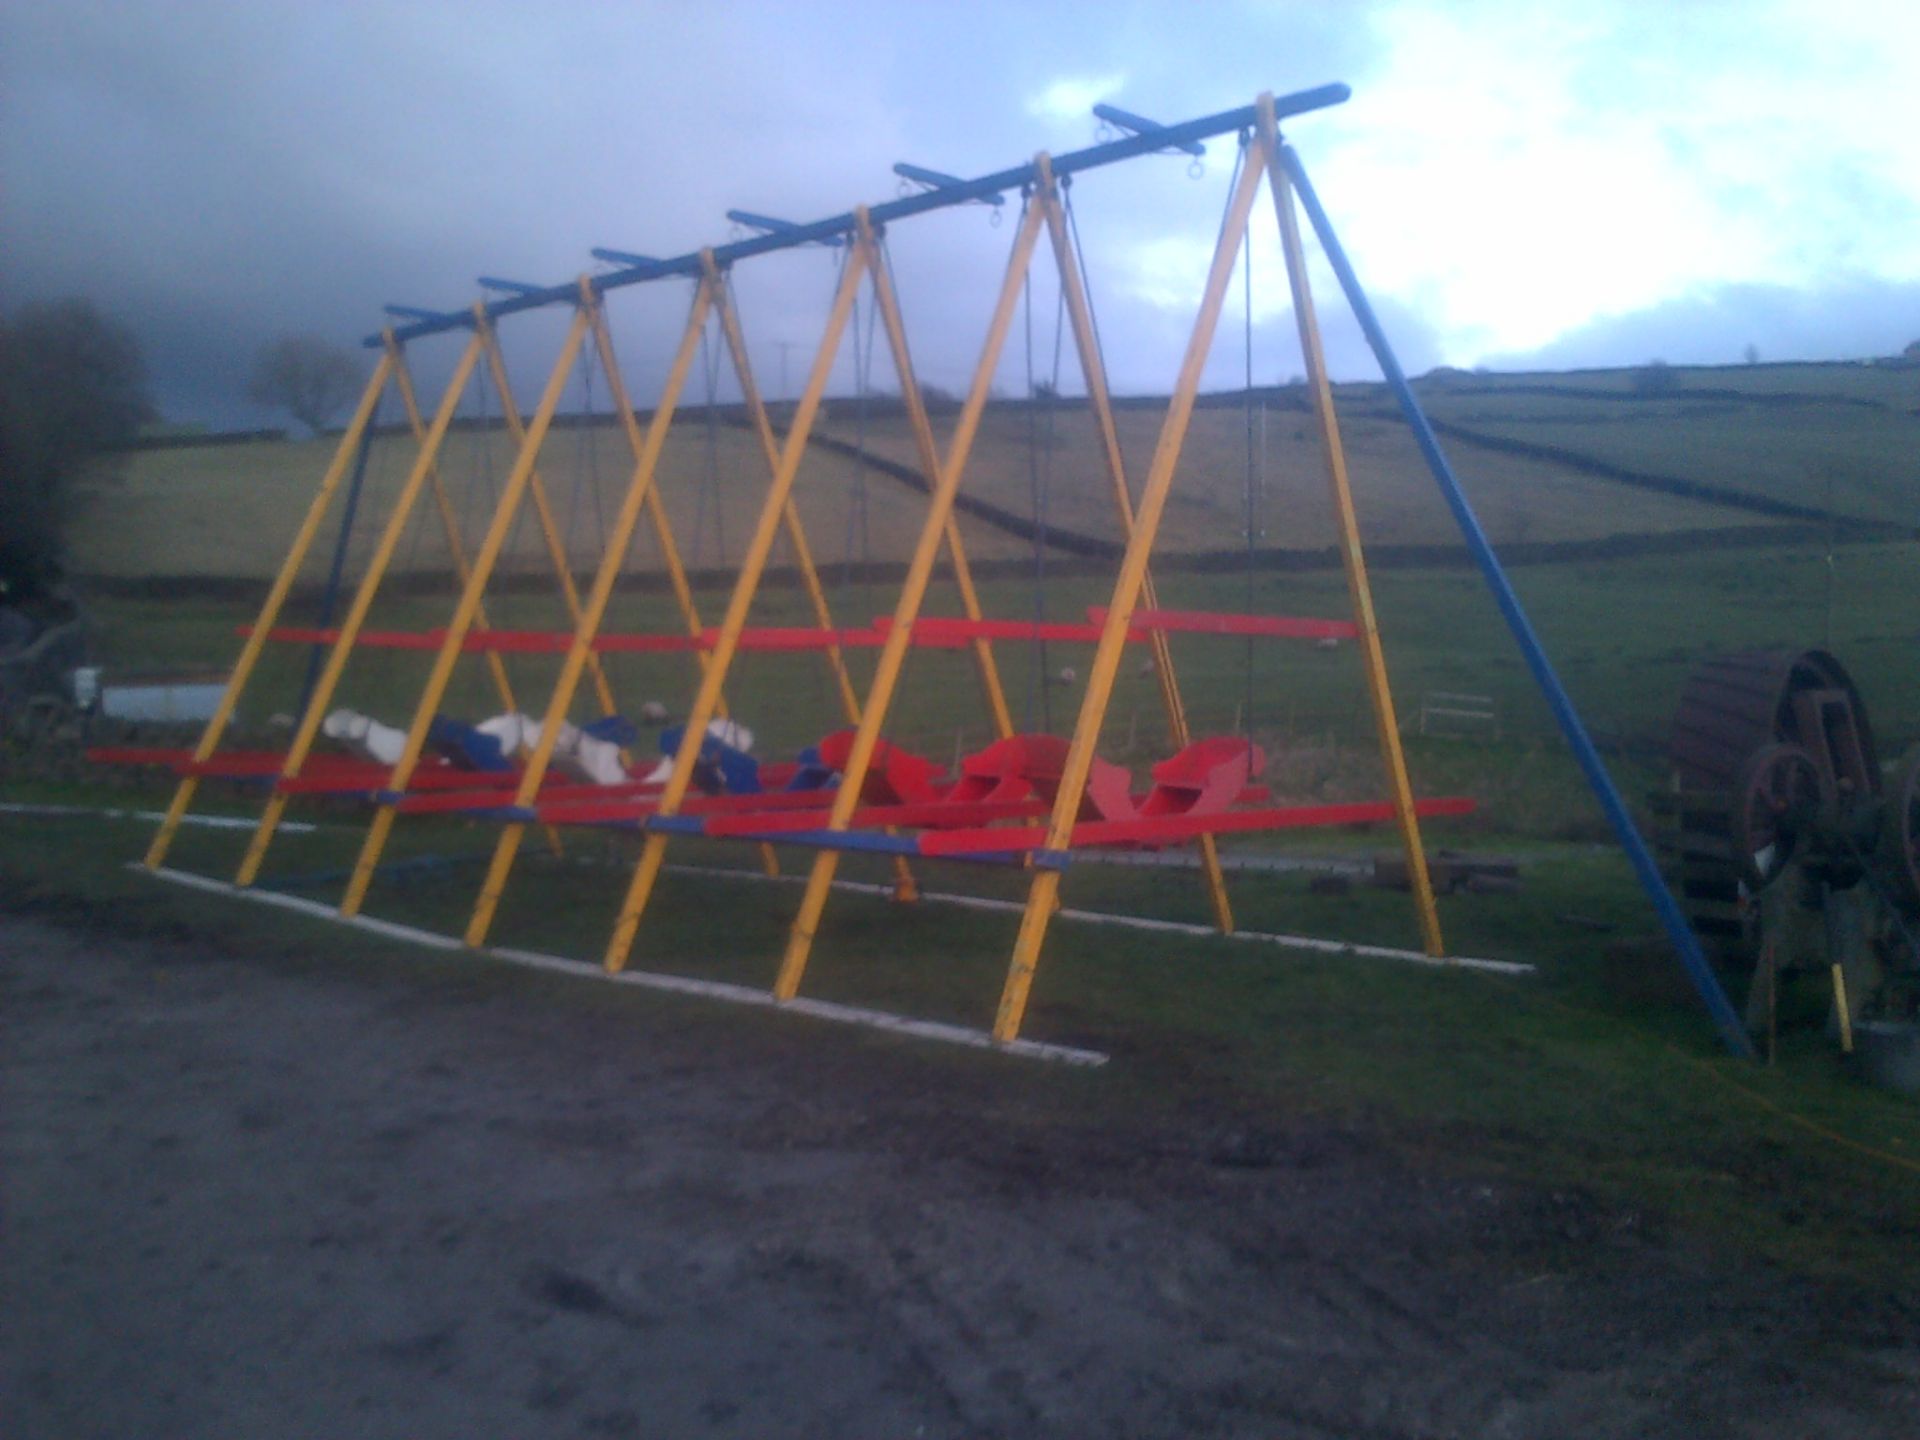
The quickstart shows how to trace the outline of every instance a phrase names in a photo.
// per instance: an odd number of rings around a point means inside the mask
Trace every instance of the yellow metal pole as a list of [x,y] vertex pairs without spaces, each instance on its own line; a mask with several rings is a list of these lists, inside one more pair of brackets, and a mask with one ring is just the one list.
[[[477,337],[464,348],[412,468],[397,497],[293,735],[279,775],[283,780],[298,776],[306,760],[365,621],[440,450],[479,355]],[[270,796],[234,877],[236,886],[253,884],[288,804],[288,796],[276,789]]]
[[[697,639],[705,634],[657,484],[647,489],[648,513],[660,545],[670,580],[690,634]],[[721,315],[724,326],[728,302],[725,282],[713,262],[710,250],[703,253],[703,278],[708,284],[710,309]],[[617,363],[612,357],[611,333],[603,323],[598,332],[604,361],[617,389],[619,385]],[[764,873],[771,878],[780,874],[778,858],[771,844],[759,846]],[[638,456],[639,430],[623,389],[619,389],[630,436]],[[707,650],[697,647],[693,652],[698,674],[704,674],[711,661]],[[724,690],[715,699],[715,716],[725,719],[729,712]]]
[[[1148,473],[1088,680],[1048,829],[1046,850],[1067,852],[1135,610],[1177,466],[1203,370],[1266,159],[1265,142],[1258,139],[1232,195],[1190,341]],[[1036,866],[994,1026],[995,1038],[1005,1043],[1018,1037],[1045,933],[1057,901],[1061,872],[1055,865]]]
[[[529,493],[570,621],[577,629],[581,612],[581,604],[565,544],[553,516],[543,479],[537,467],[529,478]],[[474,305],[476,327],[483,335],[489,368],[499,400],[507,432],[516,449],[525,443],[526,426],[513,394],[496,330],[483,304]],[[614,715],[617,707],[598,655],[590,654],[588,663],[602,715]],[[485,628],[484,611],[476,610],[476,628]],[[591,301],[597,311],[598,296]]]
[[[625,563],[646,498],[653,490],[658,464],[684,384],[693,364],[713,298],[712,280],[704,278],[696,289],[689,318],[652,421],[640,441],[626,493],[605,540],[604,551],[542,721],[540,737],[522,772],[514,803],[519,808],[533,805],[545,776],[562,722],[567,718],[581,676]],[[464,935],[465,943],[476,947],[484,943],[526,828],[522,822],[511,822],[501,829],[489,868]]]
[[[760,440],[771,474],[778,471],[780,453],[778,441],[758,388],[730,287],[717,271],[712,271],[720,325],[751,422]],[[831,631],[835,626],[824,586],[820,581],[797,507],[789,496],[781,518],[815,617],[816,626]],[[823,651],[848,723],[858,724],[859,703],[840,646],[834,643]],[[918,899],[917,883],[903,856],[894,858],[895,898],[905,901]],[[771,843],[760,846],[763,867],[768,875],[779,874],[778,858]]]
[[[716,304],[721,328],[742,393],[744,406],[764,451],[770,474],[777,473],[781,459],[780,446],[756,384],[743,333],[729,292],[722,281]],[[789,496],[780,520],[790,543],[818,627],[832,631],[834,624],[825,590],[819,578],[796,506]],[[831,644],[825,651],[826,662],[848,723],[856,723],[860,708],[841,647]]]
[[1368,691],[1383,763],[1389,778],[1396,821],[1408,867],[1410,884],[1424,947],[1429,956],[1442,957],[1446,952],[1400,737],[1331,388],[1290,183],[1279,157],[1271,94],[1258,101],[1258,127],[1282,241],[1306,373],[1323,442],[1323,452],[1340,532],[1341,552],[1364,661]]
[[[238,656],[222,695],[193,752],[194,763],[204,763],[215,753],[301,568],[342,481],[353,462],[380,397],[392,372],[392,356],[383,352],[363,392]],[[166,813],[142,861],[149,870],[162,866],[197,790],[199,776],[189,775],[181,777]]]
[[[798,403],[754,533],[745,552],[707,671],[686,723],[686,730],[659,802],[658,816],[675,816],[689,786],[705,730],[744,627],[797,474],[868,257],[857,245],[842,273],[809,378]],[[609,971],[622,970],[664,858],[667,835],[655,830],[649,833],[621,908],[604,960]]]
[[[1092,319],[1091,307],[1048,156],[1043,153],[1036,162],[1041,174],[1037,200],[1044,209],[1066,309],[1087,384],[1090,405],[1095,416],[1123,534],[1131,536],[1135,517],[1132,496],[1119,443],[1103,359]],[[1153,630],[1148,641],[1175,751],[1190,743],[1190,730],[1174,668],[1169,638],[1163,630]],[[1203,877],[1217,926],[1223,933],[1233,933],[1234,919],[1214,835],[1200,836]],[[1150,568],[1142,577],[1142,599],[1147,608],[1158,608],[1157,591]]]
[[[429,481],[441,519],[458,582],[464,586],[469,573],[469,565],[457,514],[445,487],[436,462],[429,472]],[[389,329],[385,339],[394,360],[396,385],[417,447],[424,446],[428,425],[421,414],[403,352]],[[512,713],[518,709],[503,658],[498,651],[488,651],[486,657],[487,666],[505,712]],[[482,610],[476,614],[476,630],[488,629],[486,613]]]
[[[1018,230],[979,362],[952,438],[946,463],[929,468],[937,478],[916,548],[896,603],[891,626],[881,650],[866,703],[827,822],[827,829],[844,830],[851,820],[911,642],[912,633],[979,424],[1037,241],[1043,217],[1031,207]],[[838,852],[824,848],[817,852],[800,909],[792,926],[775,987],[775,997],[787,1001],[797,993],[837,866]],[[905,364],[905,341],[889,288],[883,288],[876,267],[876,294],[900,363]],[[918,390],[909,383],[910,368],[902,371],[903,399],[925,419]],[[864,250],[871,244],[862,210],[859,245]]]
[[[892,286],[891,272],[877,234],[874,238],[876,299],[889,333],[889,341],[920,464],[930,486],[936,483],[940,470],[940,457],[922,395],[912,370],[898,298]],[[976,635],[969,643],[998,739],[1014,734],[1013,719],[989,639]],[[949,507],[942,527],[965,617],[978,622],[983,615],[960,528]]]
[[[429,674],[400,755],[389,776],[387,791],[397,794],[408,787],[483,594],[523,498],[539,452],[557,408],[589,322],[589,304],[583,295],[514,465],[504,485],[489,528],[473,561],[473,568]],[[348,918],[359,913],[381,852],[398,813],[390,800],[376,808],[339,911]]]
[[[975,636],[970,643],[975,665],[988,705],[997,737],[1005,739],[1014,733],[1015,728],[1008,701],[990,642],[984,636]],[[984,617],[958,523],[950,513],[945,528],[945,538],[964,615],[968,620],[978,621]]]
[[[647,515],[660,546],[664,568],[688,634],[697,639],[703,632],[703,625],[675,538],[657,486],[649,484],[644,495]],[[610,391],[625,432],[634,463],[638,467],[646,452],[646,438],[623,382],[603,306],[596,309],[593,326],[594,341]],[[704,671],[708,655],[696,647],[693,653],[697,671]],[[724,716],[726,711],[723,697],[717,712]],[[710,292],[706,304],[710,310],[713,303]]]

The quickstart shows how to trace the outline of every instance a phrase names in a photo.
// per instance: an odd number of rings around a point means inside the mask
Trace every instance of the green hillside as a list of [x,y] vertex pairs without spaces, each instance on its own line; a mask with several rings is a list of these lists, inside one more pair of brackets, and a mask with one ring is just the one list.
[[[1436,371],[1419,385],[1482,521],[1497,544],[1513,546],[1815,523],[1818,515],[1903,527],[1914,525],[1920,369],[1875,366],[1807,365],[1671,370],[1668,389],[1642,394],[1634,371],[1498,376]],[[122,581],[156,576],[263,579],[271,574],[329,456],[329,440],[173,448],[135,453],[90,485],[74,537],[75,569],[84,577]],[[1196,413],[1160,544],[1165,554],[1239,550],[1245,543],[1250,470],[1256,546],[1320,551],[1334,542],[1316,431],[1300,387],[1213,398]],[[1119,532],[1086,408],[1064,400],[1056,410],[1000,403],[988,410],[962,493],[1006,514],[961,516],[970,551],[985,562],[1030,557],[1039,510],[1063,554],[1076,534],[1113,544]],[[877,403],[863,424],[852,401],[833,401],[797,483],[795,497],[820,561],[904,562],[919,526],[923,499],[885,467],[919,468],[899,407]],[[766,464],[750,434],[730,422],[708,428],[700,412],[684,412],[669,443],[658,484],[690,564],[721,569],[737,556],[765,485]],[[1338,395],[1365,539],[1372,546],[1454,546],[1458,535],[1382,387],[1347,385]],[[557,428],[540,465],[577,566],[589,569],[631,466],[622,437],[609,426]],[[512,457],[503,433],[465,431],[450,436],[440,470],[472,546]],[[375,443],[356,537],[363,549],[412,462],[411,440],[386,436]],[[1122,446],[1137,486],[1159,433],[1160,403],[1132,401],[1119,412]],[[434,521],[401,548],[400,570],[444,571],[447,549]],[[542,563],[530,522],[509,550],[508,573]],[[635,569],[654,568],[650,541],[635,550]],[[862,438],[875,466],[845,453]]]

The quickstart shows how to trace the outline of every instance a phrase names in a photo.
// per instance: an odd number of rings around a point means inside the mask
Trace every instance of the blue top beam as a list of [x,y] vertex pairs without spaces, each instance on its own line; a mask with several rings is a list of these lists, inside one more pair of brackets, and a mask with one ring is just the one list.
[[419,307],[390,303],[383,306],[384,313],[396,319],[421,322],[444,323],[459,326],[469,326],[472,322],[471,313],[435,311]]
[[[1095,117],[1117,128],[1145,137],[1164,133],[1167,128],[1158,123],[1106,103],[1097,103],[1091,108]],[[1205,153],[1204,145],[1197,142],[1166,141],[1163,148],[1182,152],[1195,157],[1202,157]]]
[[[935,191],[966,184],[962,178],[906,162],[897,162],[893,167],[894,173],[905,179]],[[997,207],[1004,205],[1005,195],[996,194],[978,198],[980,202]]]
[[622,250],[603,247],[595,247],[589,252],[594,259],[634,269],[651,269],[663,263],[659,259]]
[[[740,209],[730,209],[724,213],[727,219],[735,224],[755,229],[770,235],[787,235],[804,228],[793,222]],[[820,243],[831,246],[839,246],[845,243],[844,235],[835,234],[818,238]]]
[[[1055,176],[1064,177],[1161,150],[1255,127],[1256,106],[1247,105],[1054,157],[1051,163]],[[880,225],[1026,187],[1038,178],[1035,164],[1029,162],[958,184],[903,197],[869,208],[871,222]],[[749,237],[713,250],[714,260],[722,269],[745,259],[843,235],[855,228],[854,214],[847,212],[786,230]],[[633,284],[677,276],[696,278],[701,274],[701,253],[697,251],[652,265],[632,267],[589,278],[587,283],[597,295]],[[1275,98],[1273,111],[1279,120],[1340,104],[1350,98],[1350,87],[1338,82]],[[532,293],[508,298],[488,306],[489,319],[547,306],[574,304],[579,298],[578,282],[572,281]],[[462,327],[465,322],[424,322],[395,331],[401,342]],[[384,342],[376,335],[365,342],[372,348]]]

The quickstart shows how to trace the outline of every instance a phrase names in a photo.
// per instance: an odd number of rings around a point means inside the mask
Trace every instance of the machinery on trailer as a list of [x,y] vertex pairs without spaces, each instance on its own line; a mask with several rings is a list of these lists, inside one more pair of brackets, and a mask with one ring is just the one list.
[[1684,908],[1704,947],[1731,978],[1747,980],[1746,1023],[1756,1034],[1771,1033],[1778,1018],[1782,978],[1813,970],[1830,986],[1829,1027],[1848,1050],[1864,1022],[1903,1027],[1920,1018],[1920,745],[1884,769],[1860,692],[1837,658],[1822,650],[1745,652],[1712,657],[1697,666],[1685,687],[1672,725],[1669,863]]

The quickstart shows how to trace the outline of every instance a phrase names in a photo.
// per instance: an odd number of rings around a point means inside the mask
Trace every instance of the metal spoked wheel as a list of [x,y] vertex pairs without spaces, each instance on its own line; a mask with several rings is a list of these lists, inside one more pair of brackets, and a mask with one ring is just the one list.
[[1730,815],[1730,848],[1733,864],[1741,882],[1754,891],[1765,887],[1784,870],[1796,851],[1799,834],[1832,803],[1820,769],[1812,754],[1797,744],[1775,743],[1756,752],[1745,765],[1735,788],[1735,802]]
[[[1670,878],[1686,916],[1708,953],[1731,970],[1745,974],[1758,956],[1758,941],[1748,902],[1753,892],[1784,867],[1787,855],[1770,851],[1786,811],[1773,809],[1775,802],[1809,794],[1801,757],[1811,758],[1824,737],[1803,733],[1802,699],[1815,694],[1837,695],[1850,715],[1868,775],[1877,776],[1872,735],[1858,693],[1843,666],[1825,650],[1746,652],[1709,657],[1690,673],[1674,717],[1670,745],[1680,799],[1678,819],[1668,843]],[[1761,753],[1775,746],[1798,755],[1761,764]],[[1827,783],[1817,764],[1816,788]]]

